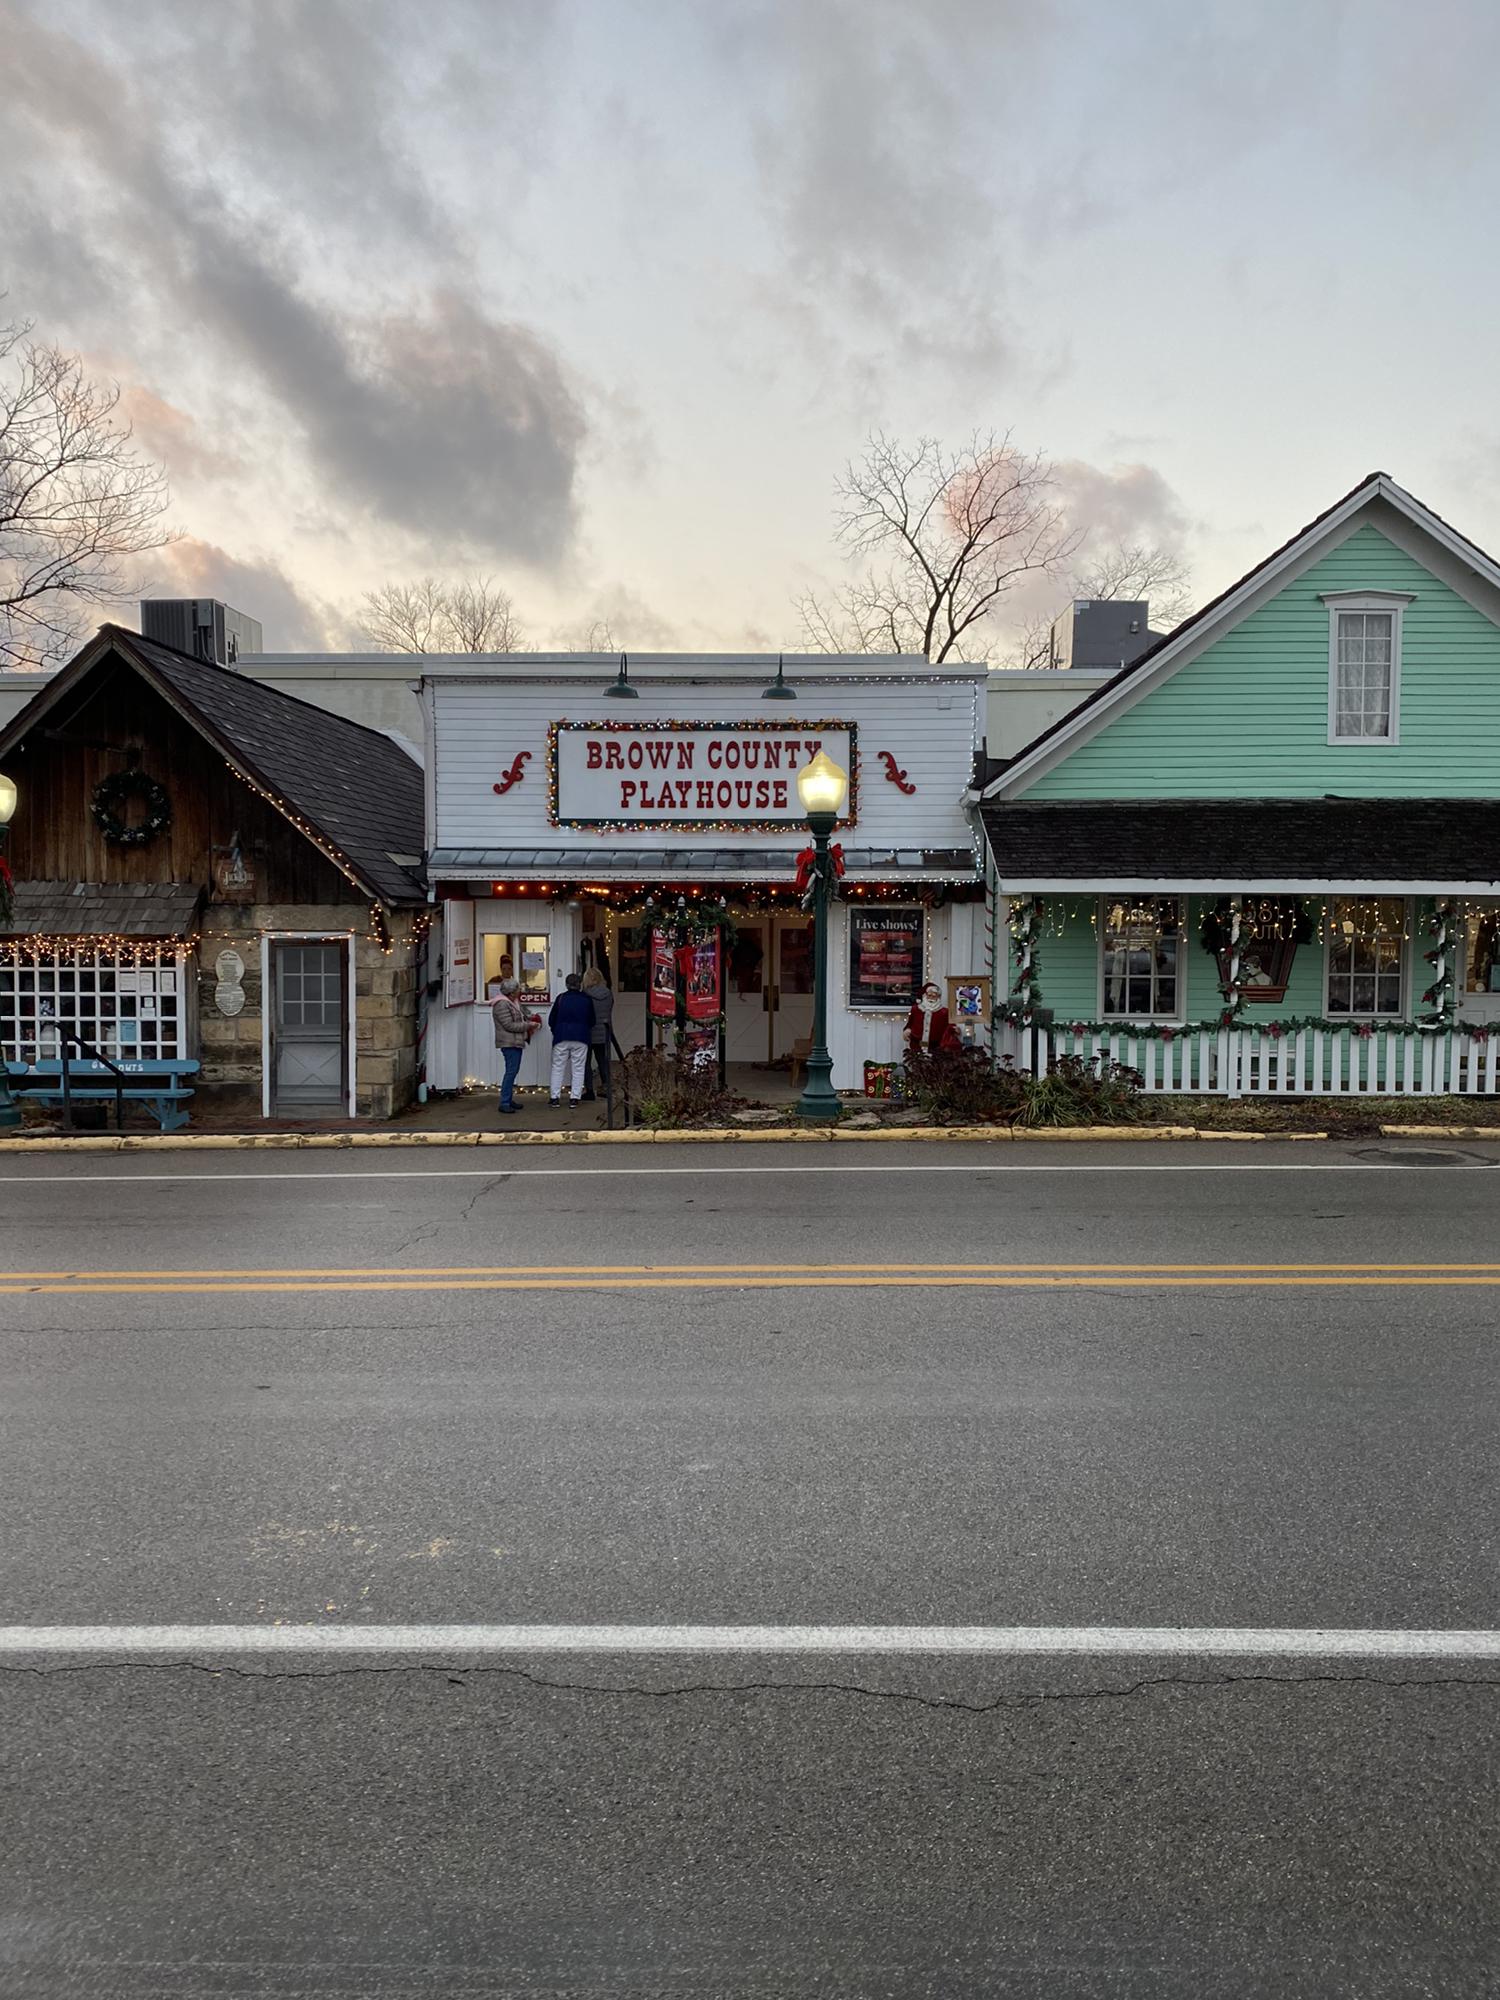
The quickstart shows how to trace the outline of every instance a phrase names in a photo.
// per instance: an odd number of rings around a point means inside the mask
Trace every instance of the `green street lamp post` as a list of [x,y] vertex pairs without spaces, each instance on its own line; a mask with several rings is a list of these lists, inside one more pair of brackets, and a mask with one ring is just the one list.
[[[23,1122],[21,1110],[12,1093],[4,1051],[3,1036],[0,1036],[0,1129],[18,1126]],[[8,826],[17,802],[17,789],[14,782],[0,772],[0,863],[3,863]]]
[[798,1117],[810,1121],[832,1123],[839,1118],[841,1106],[831,1082],[832,1059],[827,1044],[828,912],[832,869],[828,845],[847,797],[848,774],[820,749],[797,775],[799,797],[814,843],[813,903],[814,917],[814,1001],[812,1033],[803,1089],[796,1107]]

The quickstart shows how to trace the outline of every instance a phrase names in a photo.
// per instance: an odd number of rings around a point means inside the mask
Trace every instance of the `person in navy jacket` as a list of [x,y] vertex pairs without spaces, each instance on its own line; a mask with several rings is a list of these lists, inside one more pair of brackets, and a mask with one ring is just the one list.
[[588,1052],[595,1021],[595,1011],[591,997],[581,991],[581,979],[577,973],[568,973],[564,992],[554,1001],[548,1017],[548,1025],[553,1037],[550,1079],[550,1104],[559,1106],[565,1079],[575,1106],[581,1101],[587,1074]]

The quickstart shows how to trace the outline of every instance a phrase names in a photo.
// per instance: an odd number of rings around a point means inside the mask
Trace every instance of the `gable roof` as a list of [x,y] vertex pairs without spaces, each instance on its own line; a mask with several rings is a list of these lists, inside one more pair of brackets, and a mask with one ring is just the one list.
[[218,751],[237,774],[259,792],[372,898],[391,905],[426,901],[419,863],[425,840],[424,780],[421,768],[386,735],[270,687],[108,623],[0,732],[0,759],[111,650],[127,662]]
[[1010,794],[1015,779],[1028,771],[1063,739],[1091,737],[1105,720],[1100,712],[1118,706],[1123,693],[1144,693],[1150,683],[1164,678],[1190,648],[1203,642],[1214,628],[1227,626],[1257,588],[1298,561],[1372,501],[1383,500],[1459,558],[1487,583],[1500,590],[1500,563],[1396,483],[1385,471],[1375,471],[1220,593],[1026,744],[985,787],[982,796],[987,800]]

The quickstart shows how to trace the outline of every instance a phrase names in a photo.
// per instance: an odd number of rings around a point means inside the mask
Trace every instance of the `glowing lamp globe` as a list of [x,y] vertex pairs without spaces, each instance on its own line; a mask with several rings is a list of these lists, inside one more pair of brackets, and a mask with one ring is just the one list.
[[18,798],[17,785],[10,779],[0,772],[0,828],[6,826],[13,816]]
[[800,801],[805,814],[829,814],[836,818],[843,810],[848,790],[848,773],[820,749],[798,773],[797,784]]

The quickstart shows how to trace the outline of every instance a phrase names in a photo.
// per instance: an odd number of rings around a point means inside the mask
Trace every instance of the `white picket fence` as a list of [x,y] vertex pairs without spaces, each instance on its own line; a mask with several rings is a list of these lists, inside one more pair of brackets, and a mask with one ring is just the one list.
[[1364,1035],[1357,1028],[1305,1029],[1279,1035],[1251,1025],[1223,1030],[1185,1030],[1169,1041],[1129,1030],[1078,1033],[1057,1024],[1030,1030],[1006,1024],[999,1031],[996,1054],[1009,1057],[1018,1069],[1044,1074],[1057,1056],[1077,1056],[1091,1061],[1106,1057],[1141,1071],[1148,1092],[1228,1095],[1390,1095],[1494,1094],[1500,1086],[1500,1036],[1478,1039],[1466,1033],[1427,1034],[1405,1025],[1374,1026]]

